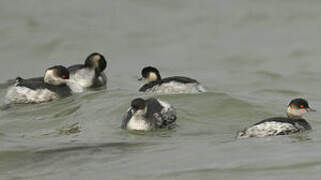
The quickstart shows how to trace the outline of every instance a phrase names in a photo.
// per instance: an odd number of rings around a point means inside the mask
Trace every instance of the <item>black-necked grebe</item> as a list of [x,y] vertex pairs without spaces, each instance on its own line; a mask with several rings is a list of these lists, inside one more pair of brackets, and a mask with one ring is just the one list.
[[103,71],[106,69],[107,63],[104,56],[102,54],[98,53],[91,53],[86,59],[84,64],[78,64],[68,67],[68,69],[70,73],[70,79],[78,83],[78,84],[84,88],[95,88],[102,87],[106,86],[107,80],[105,73]]
[[152,98],[145,100],[141,98],[137,98],[131,102],[131,106],[126,113],[121,126],[124,129],[130,130],[147,131],[168,127],[171,125],[175,124],[176,118],[176,113],[170,104],[167,103],[158,99]]
[[14,85],[8,89],[6,96],[6,103],[14,103],[18,104],[33,103],[41,103],[69,96],[74,92],[80,92],[83,90],[70,80],[69,79],[70,75],[68,69],[63,66],[53,66],[55,67],[48,68],[45,73],[44,77],[36,78],[24,79],[20,77],[16,78],[16,81]]
[[310,125],[306,120],[302,118],[305,113],[312,111],[316,111],[309,107],[309,105],[307,101],[301,98],[299,98],[291,101],[288,106],[287,111],[287,117],[276,117],[263,120],[253,125],[238,133],[237,137],[239,138],[258,137],[262,137],[280,135],[287,135],[296,133],[312,129]]
[[162,79],[160,74],[158,70],[154,67],[149,66],[144,68],[143,69],[141,73],[142,77],[138,80],[142,80],[144,79],[148,82],[140,88],[139,91],[144,92],[166,93],[194,93],[205,92],[205,90],[197,80],[186,77],[178,76],[169,77]]

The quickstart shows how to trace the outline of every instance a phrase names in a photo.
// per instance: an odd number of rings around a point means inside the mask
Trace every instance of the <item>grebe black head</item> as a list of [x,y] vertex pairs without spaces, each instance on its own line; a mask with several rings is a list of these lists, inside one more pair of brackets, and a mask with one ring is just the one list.
[[46,70],[44,78],[44,82],[48,84],[58,86],[58,85],[62,85],[66,84],[66,80],[69,79],[70,75],[68,69],[63,66],[59,65],[58,66],[54,66]]
[[159,72],[158,69],[154,68],[156,67],[149,66],[148,67],[144,67],[142,71],[141,72],[142,78],[138,79],[141,80],[143,80],[144,79],[148,81],[149,82],[151,82],[161,80],[161,77]]
[[305,99],[299,98],[295,99],[294,99],[289,103],[288,107],[287,112],[288,117],[293,118],[302,118],[302,116],[308,112],[314,112],[315,110],[310,108],[308,103]]
[[131,103],[131,106],[134,111],[142,110],[145,109],[146,105],[146,101],[145,100],[141,98],[136,98],[138,99],[134,99]]
[[101,54],[96,52],[91,54],[86,58],[85,62],[85,66],[96,70],[97,73],[103,72],[105,69],[107,65],[107,63],[104,56]]

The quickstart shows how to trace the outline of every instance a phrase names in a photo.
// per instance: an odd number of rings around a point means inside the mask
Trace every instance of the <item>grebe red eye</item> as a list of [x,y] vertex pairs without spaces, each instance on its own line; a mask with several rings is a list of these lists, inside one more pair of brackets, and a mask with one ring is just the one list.
[[138,109],[143,109],[143,107],[142,106],[138,106]]
[[304,108],[304,105],[300,105],[300,108]]
[[65,79],[68,77],[66,75],[62,75],[62,78]]

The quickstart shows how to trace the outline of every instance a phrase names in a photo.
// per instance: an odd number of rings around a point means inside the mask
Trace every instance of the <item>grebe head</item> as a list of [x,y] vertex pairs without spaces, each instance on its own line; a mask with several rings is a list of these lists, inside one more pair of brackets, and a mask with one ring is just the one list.
[[315,110],[310,108],[308,103],[305,99],[299,98],[295,99],[294,99],[289,103],[288,107],[287,112],[288,117],[293,118],[302,118],[302,116],[308,112],[313,112],[317,110]]
[[151,82],[161,80],[161,77],[159,72],[155,67],[149,66],[148,67],[144,67],[142,71],[141,72],[142,78],[138,79],[140,80],[144,80],[143,79],[147,81],[147,82]]
[[104,56],[101,54],[96,52],[91,54],[86,58],[85,62],[85,66],[91,68],[91,69],[95,69],[96,72],[99,73],[103,72],[106,68],[107,67],[107,63]]
[[57,86],[66,84],[67,80],[68,80],[70,75],[68,69],[63,66],[59,65],[58,66],[54,66],[47,69],[45,73],[44,80],[44,82],[48,84]]
[[140,98],[138,98],[134,99],[131,103],[131,107],[132,111],[133,114],[142,116],[146,114],[147,111],[146,102],[144,99]]

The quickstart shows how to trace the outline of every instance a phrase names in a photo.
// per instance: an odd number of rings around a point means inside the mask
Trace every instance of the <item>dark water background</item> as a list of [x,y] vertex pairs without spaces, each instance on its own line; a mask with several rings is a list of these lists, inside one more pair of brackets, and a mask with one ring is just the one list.
[[[107,91],[91,91],[61,100],[39,105],[16,105],[8,109],[2,107],[0,113],[0,179],[10,180],[29,179],[38,180],[73,179],[185,179],[321,179],[321,123],[320,119],[321,103],[321,60],[321,1],[313,0],[304,1],[300,0],[239,0],[123,0],[113,1],[65,0],[46,1],[36,0],[20,1],[2,0],[0,4],[0,99],[3,103],[7,86],[6,81],[17,76],[30,77],[42,75],[47,67],[58,64],[69,65],[83,62],[86,56],[95,51],[101,52],[109,58],[107,72],[109,79]],[[157,97],[170,103],[177,108],[179,126],[174,131],[162,131],[144,134],[130,134],[120,129],[121,118],[133,97],[148,96],[136,92],[140,85],[136,80],[141,69],[144,65],[153,65],[159,67],[163,76],[178,75],[187,75],[201,81],[208,90],[208,93],[197,95],[161,95]],[[259,120],[272,116],[282,116],[288,103],[294,97],[303,97],[309,100],[311,106],[320,111],[306,116],[313,127],[313,131],[302,135],[240,140],[234,140],[237,131]]]

